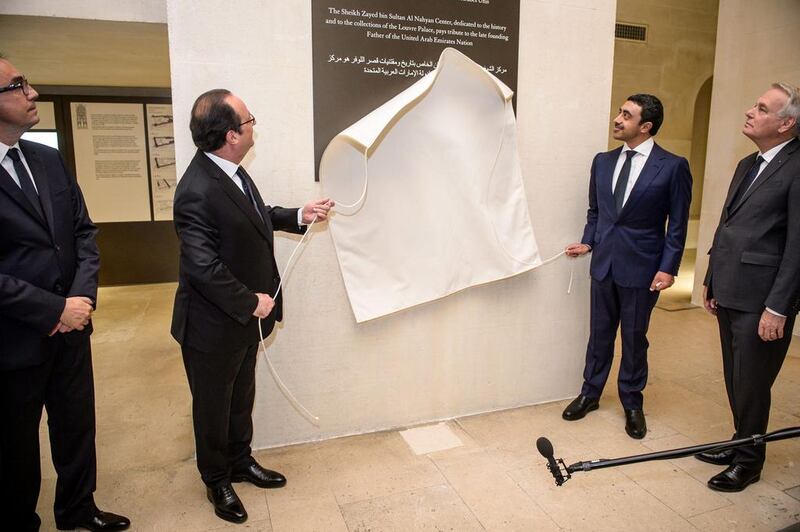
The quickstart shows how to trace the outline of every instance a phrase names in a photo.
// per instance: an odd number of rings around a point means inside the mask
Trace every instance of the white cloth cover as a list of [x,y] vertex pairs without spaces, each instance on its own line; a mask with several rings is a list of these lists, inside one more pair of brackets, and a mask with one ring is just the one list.
[[513,93],[506,85],[456,49],[444,49],[435,70],[333,138],[321,158],[320,177],[326,191],[337,202],[336,213],[330,218],[330,227],[349,299],[358,323],[437,299],[468,287],[513,276],[541,264],[529,215],[517,148],[516,122],[511,101]]

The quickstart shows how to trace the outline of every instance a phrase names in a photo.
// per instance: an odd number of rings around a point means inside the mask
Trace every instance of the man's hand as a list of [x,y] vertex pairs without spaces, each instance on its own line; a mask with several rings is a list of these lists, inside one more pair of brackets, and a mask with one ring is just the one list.
[[565,252],[567,256],[572,257],[576,257],[581,256],[591,251],[591,249],[588,245],[580,243],[572,243],[565,248]]
[[761,339],[766,342],[772,341],[783,338],[784,334],[784,326],[786,321],[786,317],[776,315],[766,310],[764,310],[759,322],[758,333]]
[[665,272],[658,271],[655,276],[652,282],[651,281],[650,291],[660,291],[665,290],[671,287],[674,283],[674,276]]
[[717,316],[717,303],[715,298],[708,298],[708,287],[704,285],[703,290],[703,300],[704,308],[711,314]]
[[70,327],[66,325],[65,325],[59,321],[51,331],[51,332],[47,335],[51,337],[53,336],[57,333],[66,333],[70,332],[74,329]]
[[265,319],[269,315],[273,308],[275,304],[274,300],[269,296],[265,294],[261,293],[254,294],[258,297],[258,304],[252,315],[261,319]]
[[63,326],[68,327],[70,331],[73,329],[82,330],[89,323],[93,309],[92,302],[89,298],[81,296],[67,297],[65,307],[59,320],[60,324],[58,327],[59,332],[66,332],[61,330]]
[[330,209],[335,205],[334,201],[328,198],[311,201],[303,206],[302,213],[302,220],[304,224],[309,224],[315,221],[320,222],[326,220]]

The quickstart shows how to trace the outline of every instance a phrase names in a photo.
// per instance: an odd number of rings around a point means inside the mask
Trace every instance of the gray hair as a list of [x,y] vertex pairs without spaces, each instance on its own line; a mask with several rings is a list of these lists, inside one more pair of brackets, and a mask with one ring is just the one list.
[[790,117],[795,119],[795,124],[794,131],[796,136],[800,137],[800,89],[788,83],[782,82],[775,82],[770,86],[783,91],[788,96],[788,100],[782,109],[778,113],[779,118],[785,118]]

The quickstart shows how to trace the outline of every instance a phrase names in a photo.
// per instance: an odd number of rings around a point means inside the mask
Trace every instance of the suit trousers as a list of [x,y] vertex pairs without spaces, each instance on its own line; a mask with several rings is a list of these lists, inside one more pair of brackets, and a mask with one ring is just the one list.
[[259,343],[236,351],[224,353],[219,352],[211,353],[200,351],[184,345],[181,349],[193,400],[192,409],[198,469],[205,484],[214,487],[230,482],[231,470],[249,465],[251,461],[251,444],[253,433],[252,413],[255,396],[255,370]]
[[[765,342],[758,336],[758,325],[762,313],[745,312],[718,306],[717,315],[720,335],[724,377],[735,430],[734,438],[743,438],[758,434],[763,434],[767,431],[771,401],[771,388],[781,368],[790,344],[796,315],[789,316],[786,321],[783,338],[775,341]],[[765,459],[765,445],[739,447],[735,451],[734,462],[755,469],[761,470]]]
[[651,314],[659,295],[658,291],[651,291],[647,288],[631,288],[620,286],[614,282],[612,276],[608,275],[604,280],[591,279],[590,335],[587,348],[584,378],[581,394],[589,398],[600,398],[612,365],[617,329],[621,328],[622,356],[618,379],[618,388],[620,400],[625,409],[643,409],[643,390],[646,384],[648,375],[647,350],[649,345],[646,335],[649,325]]
[[40,523],[36,510],[41,481],[39,430],[43,406],[47,409],[48,425],[52,459],[57,475],[54,508],[56,525],[61,528],[71,528],[97,511],[93,497],[96,486],[95,414],[93,378],[90,342],[88,338],[76,345],[68,345],[60,334],[49,340],[53,352],[46,362],[36,366],[19,369],[0,371],[0,416],[3,428],[0,438],[0,514],[9,530],[38,530]]

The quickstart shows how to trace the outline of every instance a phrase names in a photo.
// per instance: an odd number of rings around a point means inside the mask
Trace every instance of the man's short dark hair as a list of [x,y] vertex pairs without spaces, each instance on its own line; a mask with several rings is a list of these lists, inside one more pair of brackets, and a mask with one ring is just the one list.
[[640,124],[647,122],[651,122],[652,126],[649,132],[651,136],[655,136],[663,123],[664,113],[662,102],[656,96],[649,94],[635,94],[627,98],[627,101],[633,102],[641,107],[641,117]]
[[232,93],[225,89],[213,89],[200,95],[195,102],[191,112],[190,129],[194,143],[199,150],[206,152],[213,152],[222,147],[225,143],[227,132],[231,130],[241,132],[240,119],[234,109],[224,100]]

